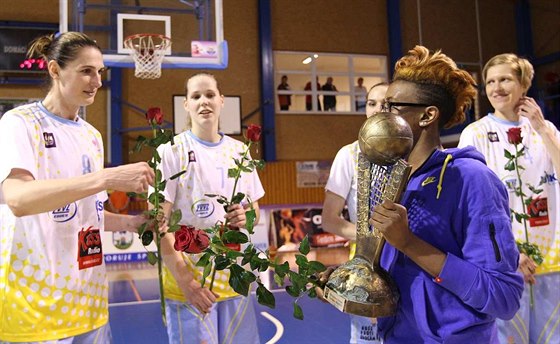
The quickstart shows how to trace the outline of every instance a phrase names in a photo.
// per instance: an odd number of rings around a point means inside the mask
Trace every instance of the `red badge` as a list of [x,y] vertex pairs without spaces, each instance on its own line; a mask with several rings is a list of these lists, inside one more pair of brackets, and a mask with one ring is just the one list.
[[102,264],[103,258],[101,238],[99,229],[93,229],[91,225],[90,227],[85,230],[83,228],[78,234],[78,261],[80,270],[100,265]]
[[530,217],[529,220],[531,228],[532,227],[548,225],[550,223],[548,213],[547,198],[542,198],[538,197],[538,198],[532,200],[528,206],[527,211]]

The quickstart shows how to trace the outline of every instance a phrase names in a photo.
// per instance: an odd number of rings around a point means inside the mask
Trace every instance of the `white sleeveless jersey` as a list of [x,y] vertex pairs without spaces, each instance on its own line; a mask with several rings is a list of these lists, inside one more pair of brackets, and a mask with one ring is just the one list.
[[[504,148],[513,154],[516,147],[508,142],[507,132],[510,128],[517,127],[521,128],[522,143],[525,149],[524,155],[520,159],[518,164],[526,169],[521,171],[521,180],[523,184],[523,192],[528,196],[538,197],[540,199],[533,202],[531,212],[537,216],[527,221],[527,230],[530,242],[538,244],[545,258],[543,264],[539,267],[538,272],[549,272],[560,271],[560,186],[558,180],[558,173],[554,169],[551,158],[540,136],[531,126],[527,118],[521,117],[519,122],[512,122],[501,119],[491,114],[467,126],[461,134],[459,147],[473,146],[484,155],[487,164],[498,176],[506,186],[509,192],[510,207],[517,212],[522,213],[522,203],[520,197],[515,195],[513,187],[517,182],[517,176],[515,171],[507,171],[504,167],[508,161],[505,156]],[[516,240],[525,241],[525,227],[514,219],[511,223]],[[527,188],[528,184],[543,189],[542,193],[535,195]],[[560,139],[560,133],[551,122],[547,121],[547,125],[554,130],[556,138]]]
[[[82,334],[106,324],[108,320],[107,279],[101,253],[90,266],[80,270],[78,259],[79,242],[78,233],[85,228],[103,230],[103,203],[107,197],[105,192],[90,196],[46,213],[16,218],[6,204],[0,189],[0,341],[36,341],[56,339]],[[6,113],[0,121],[0,180],[4,181],[13,168],[28,170],[36,180],[45,180],[69,178],[103,169],[103,145],[100,133],[84,120],[71,121],[52,115],[38,102],[19,107]]]
[[[182,215],[181,224],[194,226],[199,229],[212,227],[219,221],[224,222],[225,209],[213,198],[205,194],[223,195],[230,200],[234,185],[234,179],[228,177],[228,169],[235,167],[233,159],[239,159],[247,147],[244,143],[224,135],[218,143],[211,143],[203,141],[195,136],[190,130],[177,135],[174,139],[174,145],[168,144],[161,146],[159,150],[162,159],[161,168],[163,179],[168,179],[164,193],[166,200],[173,203],[173,210],[181,209]],[[248,173],[243,172],[236,188],[236,193],[241,192],[249,196],[253,203],[264,196],[264,191],[257,172]],[[217,271],[213,290],[221,295],[219,300],[239,295],[228,286],[229,271]],[[185,300],[170,273],[166,268],[165,275],[165,297],[181,301]],[[199,255],[185,255],[184,259],[197,280],[201,280],[202,270],[194,266]],[[185,170],[187,171],[178,178],[173,180],[168,180],[172,175]]]

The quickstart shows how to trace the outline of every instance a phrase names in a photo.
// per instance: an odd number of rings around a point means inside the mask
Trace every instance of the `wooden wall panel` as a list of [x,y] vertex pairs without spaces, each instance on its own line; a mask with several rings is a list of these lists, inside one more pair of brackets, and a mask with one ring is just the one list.
[[296,170],[296,161],[279,161],[277,162],[270,162],[266,164],[263,170],[259,171],[259,175],[265,191],[265,196],[259,201],[259,205],[303,204],[316,203],[322,203],[324,199],[324,187],[308,188],[298,188],[296,183],[297,179]]

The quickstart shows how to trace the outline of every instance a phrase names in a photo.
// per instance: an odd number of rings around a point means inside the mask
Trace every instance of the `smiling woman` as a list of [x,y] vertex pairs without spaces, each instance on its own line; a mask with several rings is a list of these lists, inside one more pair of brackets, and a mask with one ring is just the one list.
[[[107,277],[102,259],[100,235],[104,230],[134,231],[144,221],[141,216],[117,215],[103,211],[103,202],[108,198],[105,190],[110,189],[126,192],[143,192],[153,181],[154,175],[146,162],[104,169],[103,141],[100,134],[94,127],[78,116],[79,107],[92,104],[96,93],[101,84],[101,74],[104,70],[101,52],[95,42],[82,33],[68,32],[63,34],[39,37],[31,46],[29,54],[42,56],[48,62],[49,92],[43,100],[14,108],[3,115],[0,124],[0,155],[3,161],[0,167],[0,283],[0,341],[22,341],[33,342],[75,338],[77,342],[93,342],[95,338],[102,342],[111,342],[111,332],[108,324]],[[84,315],[78,322],[69,309]],[[85,300],[78,304],[73,301],[78,299]],[[84,289],[84,284],[92,287]]]

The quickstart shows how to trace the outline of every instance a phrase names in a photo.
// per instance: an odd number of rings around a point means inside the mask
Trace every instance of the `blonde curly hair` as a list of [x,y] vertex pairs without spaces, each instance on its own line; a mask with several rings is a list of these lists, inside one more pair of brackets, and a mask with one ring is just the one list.
[[393,81],[401,80],[421,85],[421,91],[418,95],[419,101],[437,106],[441,115],[439,122],[439,128],[450,128],[463,122],[466,118],[465,113],[471,106],[477,93],[476,83],[472,76],[466,71],[459,69],[454,61],[439,50],[432,54],[426,47],[417,45],[412,49],[396,63]]

